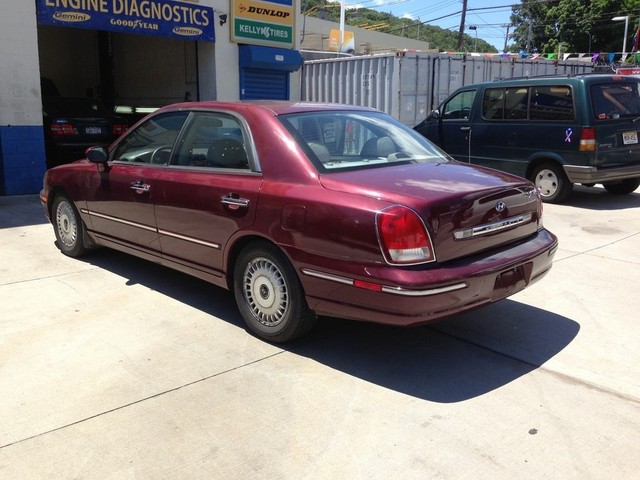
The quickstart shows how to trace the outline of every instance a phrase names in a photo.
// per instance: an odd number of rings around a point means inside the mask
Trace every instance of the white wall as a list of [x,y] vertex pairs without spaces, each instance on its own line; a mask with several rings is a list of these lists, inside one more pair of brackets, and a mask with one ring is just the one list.
[[2,12],[0,16],[0,56],[1,60],[0,71],[0,125],[20,125],[25,126],[42,125],[42,111],[41,107],[35,5],[35,1],[15,0],[2,0]]

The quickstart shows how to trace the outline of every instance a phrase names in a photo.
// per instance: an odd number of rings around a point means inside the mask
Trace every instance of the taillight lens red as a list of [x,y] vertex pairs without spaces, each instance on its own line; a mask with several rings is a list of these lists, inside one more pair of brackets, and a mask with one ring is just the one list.
[[50,126],[50,131],[53,136],[68,136],[77,134],[77,132],[74,128],[72,124],[68,122],[59,122],[57,123],[52,123]]
[[393,206],[378,212],[376,218],[379,242],[383,253],[389,263],[398,264],[414,264],[434,261],[435,257],[430,237],[422,220],[417,213],[407,207],[399,206]]
[[119,136],[128,130],[128,125],[126,124],[114,124],[112,128],[112,131],[113,135]]
[[580,142],[579,151],[596,151],[596,129],[592,127],[583,127],[581,130]]

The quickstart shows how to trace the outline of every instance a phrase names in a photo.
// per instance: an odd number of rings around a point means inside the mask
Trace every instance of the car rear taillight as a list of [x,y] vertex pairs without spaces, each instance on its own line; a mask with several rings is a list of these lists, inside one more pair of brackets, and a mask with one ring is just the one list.
[[392,264],[414,264],[430,262],[435,260],[431,239],[422,220],[417,213],[407,207],[399,206],[392,206],[377,213],[376,222],[378,237],[381,249],[386,260]]
[[581,131],[579,151],[596,151],[596,129],[592,127],[583,127]]
[[114,136],[119,136],[128,130],[128,125],[126,124],[114,124],[112,128],[112,132]]
[[50,125],[50,131],[53,136],[65,136],[76,135],[77,131],[74,127],[70,122],[55,122]]

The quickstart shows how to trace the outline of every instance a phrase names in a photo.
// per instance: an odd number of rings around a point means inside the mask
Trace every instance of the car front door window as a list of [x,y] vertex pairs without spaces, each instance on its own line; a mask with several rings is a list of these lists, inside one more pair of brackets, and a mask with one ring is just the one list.
[[184,123],[188,116],[188,112],[174,112],[150,118],[125,137],[118,145],[113,154],[112,160],[120,162],[145,163],[159,165],[168,164],[169,162],[173,146]]

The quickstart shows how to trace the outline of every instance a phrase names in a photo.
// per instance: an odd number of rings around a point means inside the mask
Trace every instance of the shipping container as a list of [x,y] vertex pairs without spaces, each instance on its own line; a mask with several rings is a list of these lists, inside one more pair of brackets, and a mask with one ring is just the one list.
[[435,53],[410,53],[401,52],[397,53],[304,61],[301,77],[301,100],[351,104],[376,108],[393,116],[406,125],[412,127],[423,120],[432,109],[437,107],[448,95],[458,88],[468,84],[508,78],[548,75],[572,75],[593,72],[592,63],[578,60],[557,61],[542,59],[471,55]]

